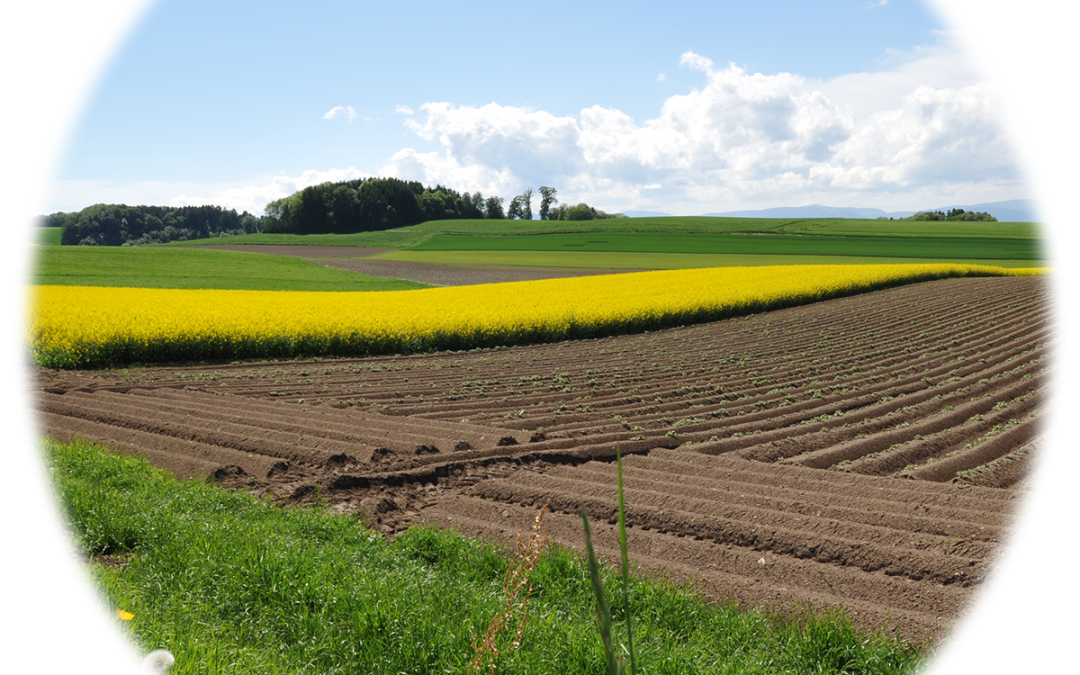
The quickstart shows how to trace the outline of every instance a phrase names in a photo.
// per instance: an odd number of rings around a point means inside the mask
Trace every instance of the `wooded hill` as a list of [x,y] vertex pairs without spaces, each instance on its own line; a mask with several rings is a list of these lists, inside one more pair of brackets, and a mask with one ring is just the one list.
[[[262,222],[265,233],[351,233],[398,228],[435,220],[484,219],[533,219],[532,202],[534,193],[531,188],[512,199],[504,212],[504,198],[494,196],[484,197],[480,192],[462,193],[440,185],[430,189],[415,181],[405,181],[393,178],[369,178],[335,183],[330,182],[308,187],[288,197],[267,204]],[[588,220],[617,217],[622,214],[609,214],[584,204],[572,206],[558,204],[556,189],[542,185],[538,191],[540,197],[539,214],[541,220]]]
[[239,214],[234,210],[215,206],[189,206],[181,207],[96,204],[77,212],[57,213],[41,217],[40,224],[45,227],[61,227],[61,245],[97,245],[112,246],[153,244],[229,235],[261,232],[260,219],[246,211]]

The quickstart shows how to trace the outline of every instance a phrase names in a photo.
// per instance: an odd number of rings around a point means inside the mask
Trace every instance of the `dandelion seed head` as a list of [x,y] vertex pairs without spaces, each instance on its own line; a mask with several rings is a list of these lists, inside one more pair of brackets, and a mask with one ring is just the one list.
[[175,659],[173,655],[169,650],[164,649],[160,649],[151,652],[144,657],[141,664],[143,672],[149,675],[164,675],[169,668],[175,663]]

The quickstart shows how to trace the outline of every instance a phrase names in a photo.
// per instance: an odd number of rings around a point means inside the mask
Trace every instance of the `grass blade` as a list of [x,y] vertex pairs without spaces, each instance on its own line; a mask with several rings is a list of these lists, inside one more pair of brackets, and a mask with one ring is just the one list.
[[614,645],[612,635],[612,619],[610,609],[605,596],[598,563],[592,542],[591,531],[585,510],[582,507],[581,512],[586,542],[588,567],[593,590],[597,603],[597,617],[600,628],[601,636],[606,659],[606,667],[609,675],[620,675],[621,671],[619,660]]
[[632,626],[629,596],[628,559],[625,510],[621,454],[621,447],[617,444],[616,449],[617,472],[618,512],[619,536],[621,553],[622,573],[622,586],[625,608],[628,641],[627,645],[629,657],[631,675],[636,675],[636,663],[634,655]]

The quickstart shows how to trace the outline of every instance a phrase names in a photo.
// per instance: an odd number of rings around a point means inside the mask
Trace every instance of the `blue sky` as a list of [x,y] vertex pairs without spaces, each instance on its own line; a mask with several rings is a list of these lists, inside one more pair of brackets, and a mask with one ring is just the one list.
[[609,211],[652,210],[684,214],[817,203],[905,210],[1028,197],[990,97],[943,22],[922,2],[852,0],[830,2],[510,3],[492,2],[426,3],[322,2],[317,3],[164,1],[151,6],[114,59],[91,96],[54,177],[47,210],[75,210],[96,202],[181,204],[214,203],[260,213],[263,204],[312,183],[373,175],[389,175],[510,198],[528,186],[554,185],[563,201],[585,201]]

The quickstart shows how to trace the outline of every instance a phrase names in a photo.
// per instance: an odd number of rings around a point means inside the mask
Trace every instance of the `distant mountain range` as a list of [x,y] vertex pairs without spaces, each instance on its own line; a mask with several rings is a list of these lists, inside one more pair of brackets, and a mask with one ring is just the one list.
[[[874,219],[882,217],[901,218],[913,215],[916,211],[885,212],[879,209],[843,207],[832,207],[814,204],[800,207],[780,207],[758,210],[747,210],[702,214],[706,216],[727,217],[781,218],[847,218]],[[967,205],[952,205],[922,209],[926,211],[947,211],[954,208],[959,208],[967,211],[986,212],[1003,222],[1037,222],[1034,200],[1018,199],[1013,200]],[[662,215],[652,212],[627,212],[626,215],[637,214]]]

